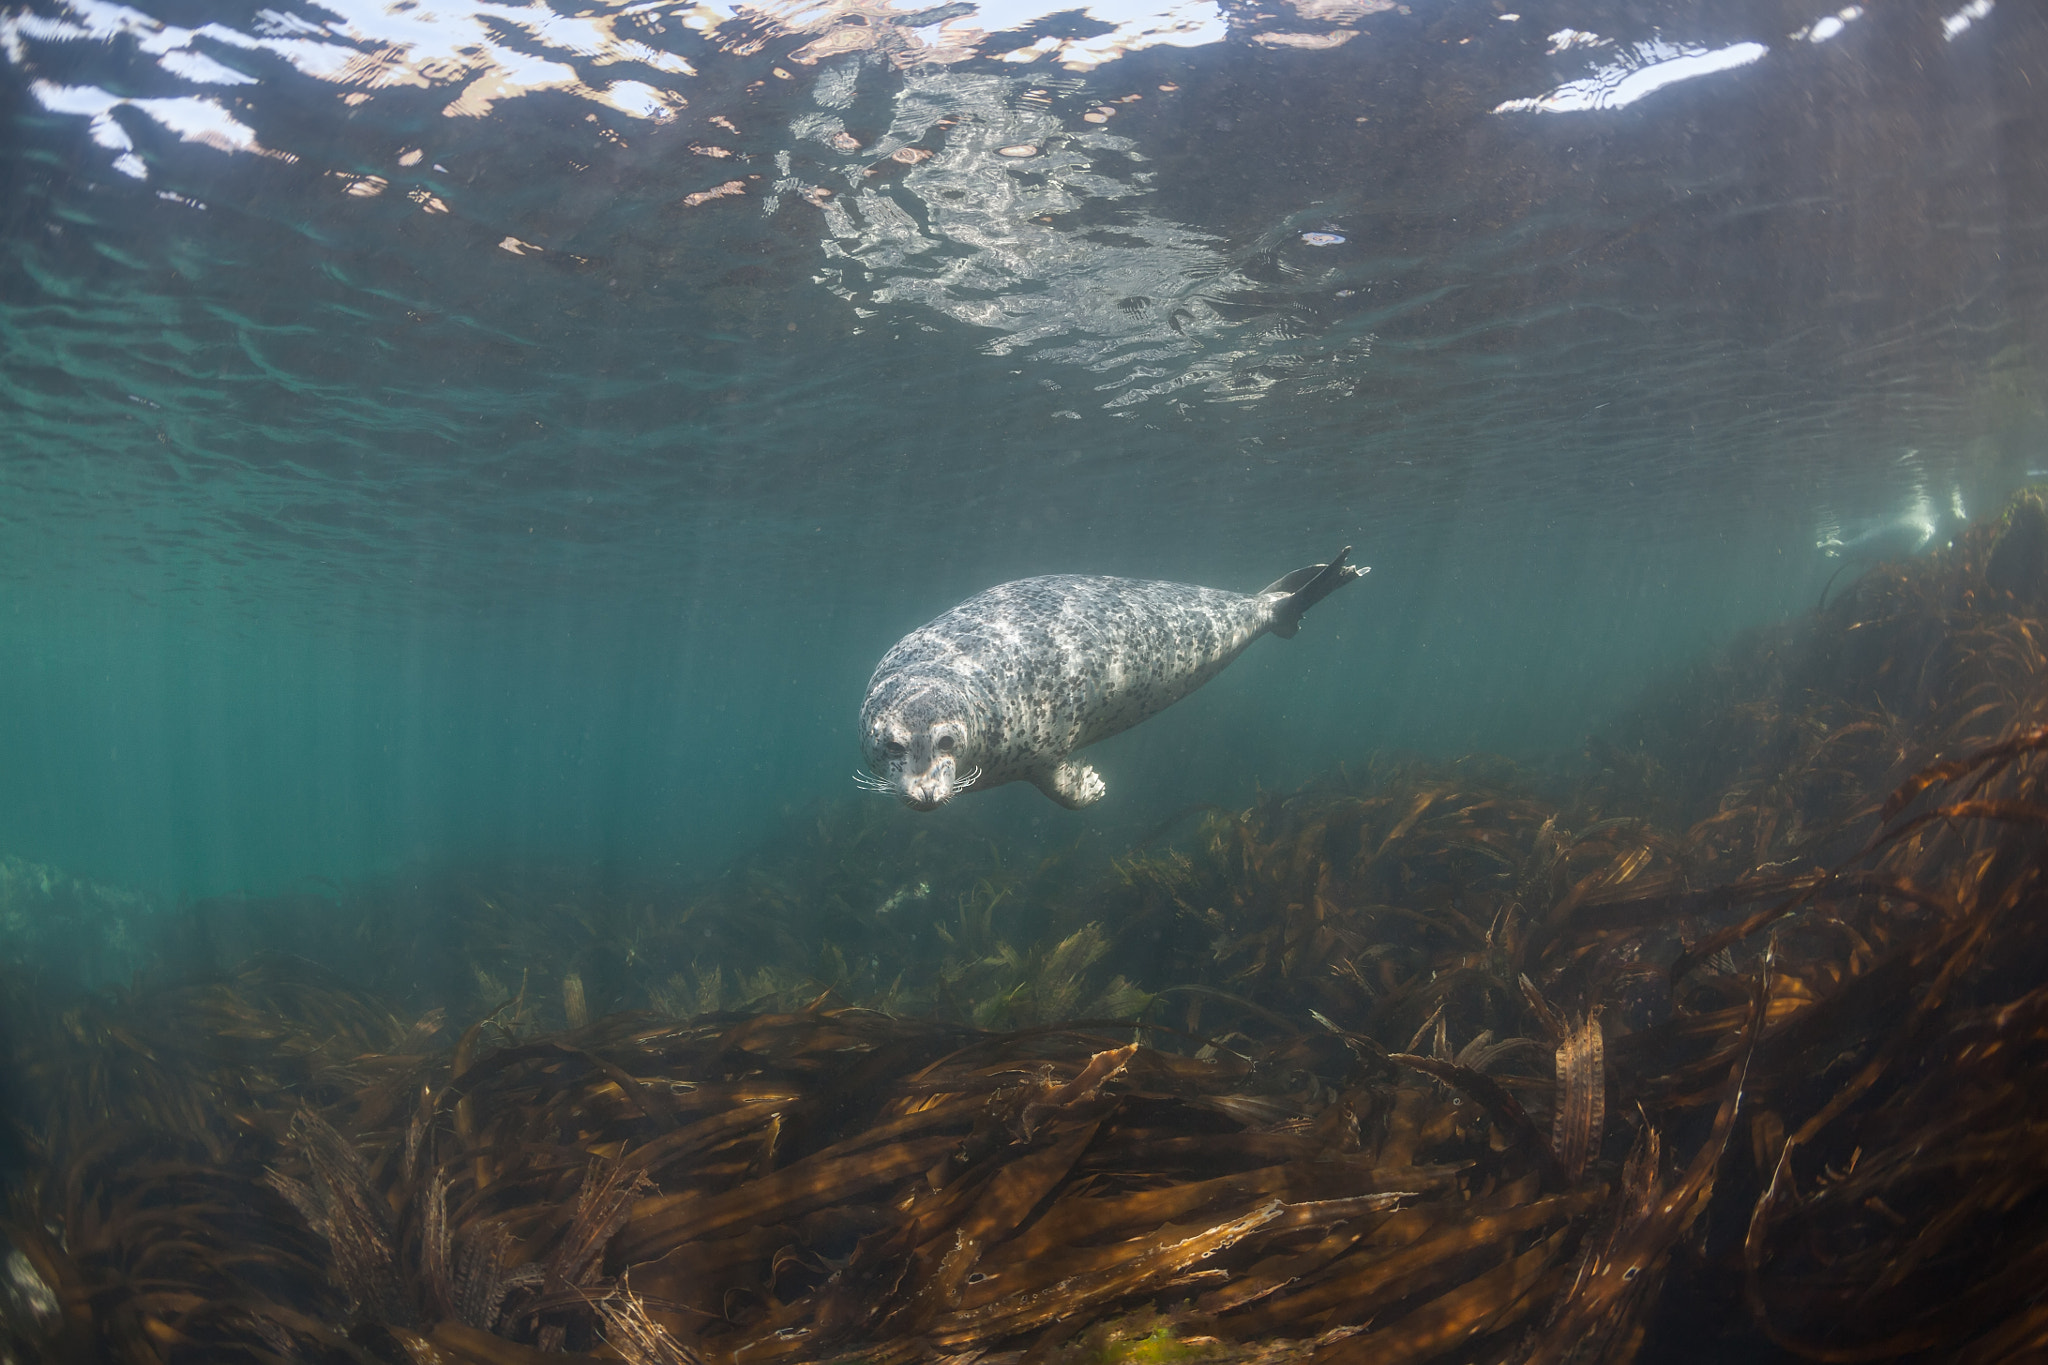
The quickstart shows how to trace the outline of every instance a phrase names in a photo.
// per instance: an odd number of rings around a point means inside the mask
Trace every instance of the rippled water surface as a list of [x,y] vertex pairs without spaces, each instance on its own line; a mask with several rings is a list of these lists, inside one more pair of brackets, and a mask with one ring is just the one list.
[[163,3],[39,0],[1,10],[0,264],[0,852],[168,895],[283,886],[482,850],[693,870],[766,833],[783,812],[851,791],[855,710],[873,662],[898,635],[987,584],[1039,572],[1107,572],[1250,589],[1350,543],[1372,576],[1184,705],[1103,749],[1110,799],[1071,816],[1026,789],[976,796],[982,818],[1061,833],[1141,828],[1187,800],[1228,803],[1382,749],[1564,754],[1655,676],[1740,628],[1808,609],[1838,569],[1931,548],[2047,466],[2041,349],[2048,188],[2048,19],[2018,0],[1681,4],[1143,0],[1095,5],[814,3]]

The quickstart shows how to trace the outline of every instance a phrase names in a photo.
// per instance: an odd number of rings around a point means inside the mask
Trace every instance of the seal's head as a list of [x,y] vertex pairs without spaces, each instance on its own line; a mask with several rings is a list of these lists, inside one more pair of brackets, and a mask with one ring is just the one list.
[[862,785],[894,794],[914,809],[932,811],[972,785],[981,773],[971,762],[974,733],[968,708],[944,686],[929,684],[878,696],[872,695],[863,715],[863,751],[873,777]]

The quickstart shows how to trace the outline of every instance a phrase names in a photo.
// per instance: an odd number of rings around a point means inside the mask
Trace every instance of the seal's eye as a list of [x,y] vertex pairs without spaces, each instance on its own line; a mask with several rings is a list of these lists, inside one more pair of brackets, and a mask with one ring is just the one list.
[[951,735],[945,735],[938,738],[935,745],[936,750],[941,753],[952,753],[955,742]]
[[884,747],[885,753],[891,757],[902,757],[906,751],[906,747],[903,743],[891,740],[885,742]]

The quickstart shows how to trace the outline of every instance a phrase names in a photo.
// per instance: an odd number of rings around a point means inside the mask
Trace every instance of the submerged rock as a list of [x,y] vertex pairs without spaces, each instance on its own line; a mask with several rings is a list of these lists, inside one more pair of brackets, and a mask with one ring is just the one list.
[[122,980],[146,964],[149,953],[146,928],[159,906],[145,893],[75,876],[56,867],[12,856],[0,856],[0,964],[36,972],[47,972],[85,984]]

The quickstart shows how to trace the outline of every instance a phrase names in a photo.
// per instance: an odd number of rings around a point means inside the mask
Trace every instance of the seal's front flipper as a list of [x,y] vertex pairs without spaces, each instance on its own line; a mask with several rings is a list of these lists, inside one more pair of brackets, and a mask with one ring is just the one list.
[[1275,604],[1271,632],[1284,638],[1291,638],[1297,631],[1301,616],[1312,606],[1346,583],[1361,577],[1371,570],[1354,567],[1344,563],[1353,547],[1345,546],[1328,563],[1309,566],[1290,573],[1263,590],[1261,595],[1285,594],[1284,600]]
[[1078,809],[1098,801],[1106,793],[1106,783],[1089,764],[1069,760],[1031,779],[1047,796],[1069,809]]

